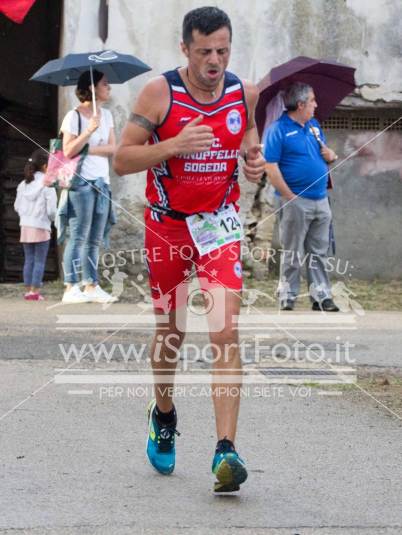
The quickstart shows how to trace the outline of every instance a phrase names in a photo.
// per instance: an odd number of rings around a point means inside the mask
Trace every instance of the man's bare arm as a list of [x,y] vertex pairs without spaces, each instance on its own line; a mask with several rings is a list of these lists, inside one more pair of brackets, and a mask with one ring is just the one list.
[[159,163],[170,156],[171,150],[166,142],[148,146],[147,142],[155,125],[159,123],[164,111],[164,106],[168,107],[169,100],[167,83],[160,76],[148,82],[139,95],[134,105],[133,110],[127,123],[122,132],[120,141],[117,146],[113,161],[113,168],[118,175],[140,172]]
[[281,195],[288,200],[291,200],[297,197],[290,189],[286,183],[280,170],[277,163],[265,163],[265,169],[267,174],[270,182]]
[[150,168],[164,161],[180,154],[187,154],[209,150],[212,145],[214,138],[212,128],[202,124],[203,116],[198,116],[186,125],[177,136],[155,144],[146,144],[152,132],[158,124],[162,122],[169,107],[169,89],[166,81],[162,76],[150,81],[141,92],[134,106],[129,120],[122,133],[121,140],[116,151],[113,163],[114,170],[119,175],[139,172]]
[[246,81],[243,82],[244,88],[246,101],[248,112],[248,118],[246,130],[245,134],[243,138],[241,147],[242,155],[244,155],[245,151],[258,144],[259,144],[259,138],[257,129],[255,121],[255,111],[259,95],[259,92],[256,86],[250,82]]
[[139,126],[143,128],[151,133],[157,126],[157,124],[152,122],[145,117],[131,111],[128,121]]
[[248,110],[248,119],[247,128],[242,141],[241,148],[241,154],[247,160],[242,169],[245,176],[250,182],[258,183],[260,181],[265,170],[265,161],[261,152],[261,146],[259,143],[259,137],[255,122],[255,109],[257,104],[259,93],[257,87],[249,82],[245,82],[244,85],[246,99]]

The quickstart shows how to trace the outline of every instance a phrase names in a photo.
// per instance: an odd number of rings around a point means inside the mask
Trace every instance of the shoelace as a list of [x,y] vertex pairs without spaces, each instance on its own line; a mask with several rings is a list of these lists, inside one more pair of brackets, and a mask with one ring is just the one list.
[[220,454],[232,452],[235,452],[235,449],[233,443],[229,440],[225,438],[219,441],[215,452],[216,454]]
[[158,438],[157,440],[160,451],[165,452],[170,451],[173,445],[173,440],[174,435],[180,436],[180,432],[174,427],[161,427],[159,431]]

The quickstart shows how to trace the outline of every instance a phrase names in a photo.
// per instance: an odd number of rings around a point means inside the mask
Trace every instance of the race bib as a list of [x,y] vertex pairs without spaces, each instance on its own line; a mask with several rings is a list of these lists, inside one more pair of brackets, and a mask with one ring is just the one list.
[[227,244],[237,241],[242,240],[244,236],[242,224],[240,218],[233,205],[228,205],[216,213],[202,213],[193,215],[186,218],[186,223],[197,250],[201,256],[213,251]]

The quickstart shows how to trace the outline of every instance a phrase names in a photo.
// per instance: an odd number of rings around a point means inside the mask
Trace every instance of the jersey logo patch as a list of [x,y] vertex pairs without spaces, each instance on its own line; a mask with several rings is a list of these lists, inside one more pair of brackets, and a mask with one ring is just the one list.
[[226,117],[226,125],[230,133],[234,134],[238,134],[240,132],[242,125],[242,120],[240,112],[238,110],[234,109],[234,110],[229,111]]
[[187,123],[191,121],[192,117],[181,117],[179,120],[178,124],[181,126],[182,125]]
[[233,268],[235,275],[239,278],[243,277],[242,276],[242,267],[241,262],[238,261],[234,264]]

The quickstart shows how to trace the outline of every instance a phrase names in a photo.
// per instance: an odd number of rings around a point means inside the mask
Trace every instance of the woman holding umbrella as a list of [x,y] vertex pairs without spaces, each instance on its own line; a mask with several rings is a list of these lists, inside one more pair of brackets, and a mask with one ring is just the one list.
[[[103,303],[117,300],[99,287],[97,270],[100,245],[109,228],[108,221],[112,213],[111,206],[109,167],[109,157],[113,155],[116,144],[112,112],[102,107],[110,98],[110,86],[104,73],[92,70],[92,80],[90,71],[84,72],[77,82],[76,95],[81,103],[74,109],[69,111],[64,118],[61,128],[63,136],[63,152],[66,157],[71,158],[77,155],[87,145],[89,150],[83,160],[80,175],[75,177],[69,190],[64,213],[70,232],[63,259],[64,280],[66,287],[62,302],[67,303],[98,302]],[[79,286],[80,282],[84,287],[82,292]],[[95,110],[92,104],[95,99]],[[94,96],[91,92],[94,87]]]
[[[75,53],[49,61],[32,76],[30,80],[61,86],[71,86],[77,84],[76,94],[81,103],[77,108],[67,113],[61,128],[63,135],[63,151],[66,157],[77,156],[88,144],[89,150],[83,160],[79,178],[75,176],[69,191],[63,190],[62,194],[66,201],[58,211],[58,240],[60,244],[65,234],[65,223],[70,226],[70,237],[65,250],[63,262],[66,289],[63,299],[63,303],[77,303],[90,301],[101,302],[111,302],[117,300],[102,290],[98,284],[97,266],[101,238],[107,242],[107,233],[113,221],[114,214],[111,208],[109,182],[109,157],[113,154],[115,147],[115,139],[112,116],[108,110],[102,107],[110,96],[110,84],[120,84],[150,70],[150,67],[134,56],[110,50],[103,50],[97,52]],[[84,291],[80,291],[79,280],[84,284]]]

